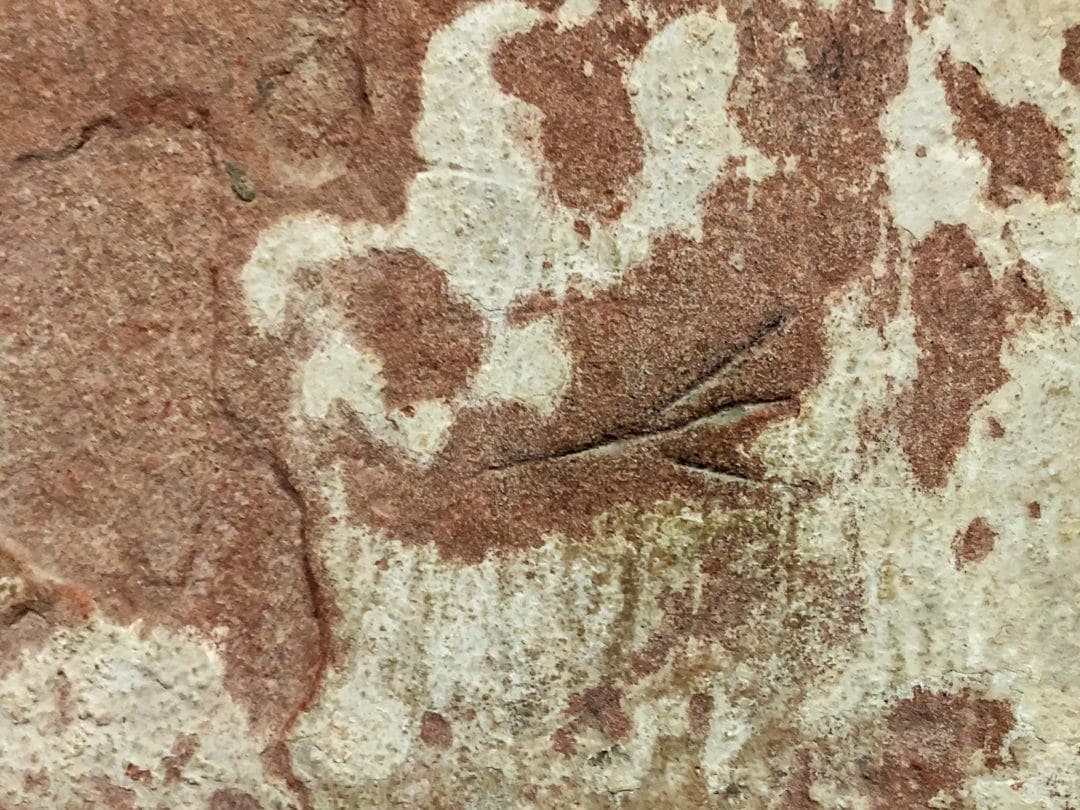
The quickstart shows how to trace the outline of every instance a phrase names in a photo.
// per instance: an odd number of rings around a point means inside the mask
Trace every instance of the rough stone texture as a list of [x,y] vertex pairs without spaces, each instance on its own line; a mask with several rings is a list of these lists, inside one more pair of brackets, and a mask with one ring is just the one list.
[[1080,7],[1072,0],[573,0],[38,2],[11,0],[0,17],[0,266],[0,808],[350,808],[363,807],[1071,808],[1080,806],[1080,506],[1080,325]]

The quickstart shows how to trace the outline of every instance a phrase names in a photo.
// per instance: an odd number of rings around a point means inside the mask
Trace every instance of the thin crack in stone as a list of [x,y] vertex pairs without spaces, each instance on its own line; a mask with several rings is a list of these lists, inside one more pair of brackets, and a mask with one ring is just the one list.
[[713,481],[755,487],[781,487],[804,491],[814,488],[805,483],[787,481],[771,478],[754,478],[734,473],[717,466],[680,457],[670,458],[671,463],[677,468]]
[[670,461],[676,467],[713,480],[728,483],[733,483],[751,486],[766,486],[769,482],[740,475],[726,471],[718,467],[681,458],[674,458]]
[[52,149],[28,152],[17,155],[14,159],[14,164],[23,164],[35,162],[50,162],[62,160],[75,154],[87,144],[98,129],[107,126],[115,126],[116,122],[112,116],[103,116],[92,121],[80,128],[79,133],[76,137],[63,145]]
[[552,462],[571,461],[626,452],[671,436],[687,432],[702,426],[718,427],[735,422],[747,416],[780,403],[790,402],[790,398],[785,397],[777,399],[732,403],[708,414],[671,427],[613,436],[609,434],[594,442],[563,449],[551,453],[519,457],[490,466],[487,471],[502,471],[528,465]]
[[318,696],[332,652],[333,638],[328,600],[316,571],[317,563],[310,530],[311,518],[308,503],[293,481],[287,465],[274,448],[272,442],[263,444],[253,433],[252,426],[235,410],[220,381],[219,359],[223,350],[224,333],[222,323],[222,293],[219,270],[213,268],[211,274],[214,322],[213,340],[214,344],[211,360],[211,395],[218,406],[221,414],[245,440],[265,451],[268,457],[270,469],[279,487],[292,502],[298,513],[300,523],[298,540],[300,561],[305,584],[311,603],[311,610],[318,637],[318,660],[312,670],[309,685],[282,725],[277,741],[283,743],[301,715],[310,708]]
[[658,419],[661,426],[677,420],[682,412],[688,409],[692,410],[707,394],[721,383],[728,372],[746,359],[757,348],[788,325],[795,317],[792,313],[781,311],[760,326],[711,367],[698,377],[685,389],[669,400],[657,406],[650,412],[650,416]]

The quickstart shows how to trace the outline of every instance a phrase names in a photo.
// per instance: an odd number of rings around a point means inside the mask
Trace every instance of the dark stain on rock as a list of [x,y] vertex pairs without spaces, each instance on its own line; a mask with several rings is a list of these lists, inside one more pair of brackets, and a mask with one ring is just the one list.
[[998,534],[981,516],[971,521],[967,528],[957,534],[952,543],[955,559],[955,565],[957,569],[961,569],[970,563],[981,561],[992,551]]
[[229,178],[231,188],[235,195],[243,202],[250,202],[254,200],[256,196],[256,191],[254,185],[242,167],[237,164],[228,161],[225,165],[225,170]]
[[1041,505],[1036,501],[1032,501],[1027,506],[1028,515],[1033,519],[1040,519],[1042,514]]
[[990,163],[990,179],[989,196],[997,205],[1008,206],[1017,201],[1010,189],[1014,187],[1041,195],[1049,202],[1062,198],[1065,164],[1062,154],[1065,139],[1059,130],[1048,121],[1040,108],[1026,101],[1012,107],[999,103],[982,86],[979,72],[971,64],[954,62],[947,54],[939,63],[938,74],[944,85],[948,102],[956,117],[954,124],[957,137],[972,141]]

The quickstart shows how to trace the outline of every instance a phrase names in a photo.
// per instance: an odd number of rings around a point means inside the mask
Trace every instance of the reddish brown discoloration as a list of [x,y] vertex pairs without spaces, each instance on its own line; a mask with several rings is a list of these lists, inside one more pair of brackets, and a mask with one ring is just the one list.
[[1006,765],[999,750],[1015,721],[1010,706],[1001,701],[976,698],[966,690],[955,694],[944,694],[916,687],[911,697],[896,704],[887,716],[885,747],[880,765],[863,774],[870,787],[875,810],[890,810],[901,807],[923,807],[938,793],[956,798],[973,764],[973,755],[979,755],[982,770],[997,770]]
[[[351,457],[346,468],[350,507],[361,522],[386,527],[403,540],[437,543],[444,554],[475,561],[493,550],[532,545],[552,529],[574,537],[590,537],[592,517],[622,504],[646,505],[672,496],[737,504],[759,502],[766,493],[755,481],[762,471],[750,452],[751,442],[769,420],[796,414],[798,394],[819,377],[824,363],[821,322],[831,292],[868,268],[879,244],[884,185],[872,179],[884,145],[876,123],[890,97],[903,86],[906,38],[902,14],[885,15],[864,6],[846,6],[836,14],[811,11],[799,19],[811,70],[795,70],[784,57],[783,32],[796,19],[792,10],[776,2],[739,17],[740,71],[735,83],[746,82],[747,104],[733,111],[750,140],[770,155],[798,154],[800,172],[773,176],[754,188],[728,173],[707,201],[702,242],[668,236],[656,242],[649,260],[613,287],[588,298],[572,293],[558,310],[575,365],[571,388],[551,418],[542,418],[513,405],[460,413],[447,447],[429,468],[420,470],[373,442],[355,438],[324,449],[330,455]],[[741,422],[718,429],[694,421],[741,402],[754,404]],[[807,125],[790,124],[802,115]]]
[[574,738],[585,728],[595,729],[610,741],[625,741],[631,729],[631,721],[621,707],[622,695],[613,685],[611,679],[605,679],[597,686],[573,695],[566,712],[573,718],[568,724],[554,732],[552,739],[552,747],[556,752],[568,756],[575,753],[577,746]]
[[[556,420],[533,432],[532,441],[552,448],[667,415],[702,413],[724,402],[776,400],[794,396],[815,378],[821,367],[820,308],[828,293],[868,263],[875,250],[879,232],[875,206],[884,188],[857,181],[879,158],[883,147],[876,121],[891,93],[901,88],[904,76],[890,50],[899,55],[906,41],[900,19],[857,10],[835,22],[824,15],[800,20],[807,52],[826,62],[834,25],[859,25],[873,49],[830,57],[841,62],[834,82],[791,69],[784,56],[780,34],[793,18],[788,9],[766,4],[739,18],[740,70],[735,85],[750,84],[748,105],[731,110],[753,142],[769,154],[792,152],[803,157],[800,174],[772,176],[754,189],[751,205],[748,183],[727,177],[708,200],[701,243],[669,237],[658,241],[647,264],[630,271],[618,285],[587,300],[570,298],[564,309],[565,331],[574,349],[575,379]],[[790,117],[771,114],[778,105],[813,119],[804,129],[786,129]],[[859,92],[846,86],[856,74],[885,77]],[[729,261],[734,254],[742,255],[741,271]],[[853,184],[865,189],[862,195],[848,196]],[[693,403],[678,400],[697,389]],[[764,74],[760,84],[745,77]]]
[[199,747],[199,739],[194,735],[187,734],[178,737],[171,750],[171,755],[162,758],[162,765],[164,769],[166,782],[172,782],[182,778],[185,767]]
[[[260,758],[267,772],[278,776],[297,799],[301,810],[313,810],[312,787],[301,781],[293,771],[291,753],[286,739],[279,739],[263,751]],[[291,728],[292,720],[286,722],[286,728]],[[316,680],[316,686],[320,682]],[[311,697],[305,698],[310,701]]]
[[137,810],[135,793],[132,789],[113,784],[106,777],[99,776],[93,776],[80,779],[80,791],[85,800],[90,806],[105,808],[105,810]]
[[688,720],[691,738],[703,739],[708,732],[714,701],[711,695],[704,693],[694,693],[690,698],[688,705]]
[[[289,380],[292,360],[243,337],[226,302],[243,300],[231,274],[218,270],[242,266],[259,230],[282,215],[312,209],[385,222],[402,213],[406,185],[420,166],[410,134],[419,111],[420,64],[430,35],[465,4],[449,2],[377,3],[351,9],[286,2],[220,9],[210,24],[198,1],[184,0],[165,9],[136,10],[123,5],[76,10],[21,1],[0,22],[0,47],[7,56],[0,96],[14,123],[0,134],[0,158],[12,168],[0,189],[6,259],[0,316],[17,333],[4,374],[13,414],[25,427],[12,450],[21,459],[18,471],[2,470],[3,498],[19,505],[7,517],[15,538],[33,545],[38,564],[78,583],[114,618],[228,629],[228,686],[262,724],[289,724],[306,702],[327,654],[329,605],[322,604],[311,560],[305,558],[300,492],[265,438],[277,427],[250,414],[288,411],[286,385],[247,410],[241,390],[263,397],[244,355],[269,379]],[[255,202],[242,204],[230,190],[225,163],[239,165],[256,188]],[[45,638],[51,618],[31,635]],[[424,386],[443,385],[437,373]],[[64,537],[63,555],[52,540]]]
[[125,773],[128,779],[132,781],[150,783],[153,779],[151,771],[140,768],[132,763],[128,763],[125,769]]
[[1061,56],[1059,68],[1061,76],[1075,86],[1080,88],[1080,24],[1067,29],[1064,33],[1064,45]]
[[781,578],[775,546],[752,558],[755,564],[740,564],[746,551],[744,543],[764,540],[749,533],[746,537],[737,530],[719,538],[705,553],[700,570],[705,576],[705,592],[700,599],[695,598],[694,587],[690,585],[680,591],[667,591],[658,601],[665,617],[641,650],[636,650],[630,662],[635,677],[642,677],[658,671],[689,640],[695,638],[714,641],[734,651],[738,650],[746,635],[741,632],[747,625],[754,611],[761,605],[769,603],[777,579]]
[[902,263],[902,252],[899,233],[896,228],[890,227],[886,233],[885,260],[885,271],[881,276],[869,281],[867,290],[869,301],[863,316],[865,325],[874,327],[880,336],[884,339],[886,327],[901,311],[901,292],[900,271]]
[[998,534],[982,517],[973,519],[965,530],[958,532],[952,543],[955,556],[955,565],[957,569],[962,569],[967,564],[980,561],[986,557],[993,549]]
[[576,751],[576,744],[573,733],[569,727],[563,727],[555,731],[552,735],[552,749],[563,756],[572,756]]
[[[403,210],[405,186],[422,166],[411,138],[412,130],[420,113],[421,66],[431,35],[471,4],[471,0],[376,0],[354,8],[345,17],[355,19],[358,41],[350,54],[360,81],[360,98],[368,115],[356,132],[363,138],[363,148],[355,152],[355,165],[366,162],[371,176],[363,179],[377,188],[387,186],[393,192],[392,204],[395,215]],[[378,178],[386,172],[386,179]],[[355,210],[348,215],[356,216]]]
[[933,18],[941,14],[945,5],[944,0],[915,0],[912,4],[913,12],[913,20],[919,28],[925,30]]
[[[699,552],[702,581],[697,593],[692,585],[677,591],[667,590],[656,600],[664,616],[643,647],[633,650],[627,658],[631,678],[638,679],[657,672],[671,661],[677,670],[682,652],[695,640],[719,645],[740,660],[782,651],[807,667],[813,664],[803,656],[808,639],[803,629],[810,621],[820,621],[827,630],[815,639],[821,649],[850,638],[857,631],[863,596],[838,570],[829,571],[816,564],[803,562],[793,555],[782,526],[761,520],[737,522],[709,536],[709,543]],[[774,614],[781,622],[780,639],[754,627],[762,613]],[[802,594],[798,604],[786,604],[783,595],[787,587],[797,587]]]
[[334,270],[346,291],[343,303],[347,320],[362,338],[361,343],[381,357],[386,384],[384,395],[388,408],[397,408],[419,400],[434,398],[451,399],[464,385],[467,378],[479,365],[484,328],[482,319],[468,304],[452,297],[448,289],[445,275],[436,267],[412,251],[376,252],[362,260],[345,263]]
[[240,791],[225,789],[219,789],[213,794],[210,804],[210,810],[260,810],[260,805],[256,799],[250,795]]
[[582,451],[565,455],[542,451],[532,455],[520,442],[521,433],[512,426],[532,426],[520,410],[512,406],[488,411],[467,412],[460,416],[450,443],[432,467],[419,470],[386,446],[350,437],[335,451],[346,456],[351,508],[362,520],[393,528],[395,535],[408,542],[434,542],[448,555],[475,562],[491,551],[525,547],[537,543],[546,532],[557,531],[578,538],[592,537],[592,518],[624,504],[646,506],[679,495],[694,502],[723,496],[733,503],[756,503],[766,495],[751,481],[716,481],[705,472],[680,464],[671,451],[676,441],[689,441],[708,430],[680,427],[672,432],[655,431],[629,435],[623,439],[598,438],[595,443],[576,445]]
[[424,743],[431,747],[446,750],[453,744],[453,732],[450,723],[438,713],[430,711],[426,711],[421,715],[419,736]]
[[673,439],[670,451],[677,462],[689,468],[715,472],[751,481],[769,481],[764,463],[754,452],[753,445],[764,429],[777,420],[796,416],[800,410],[796,401],[779,400],[743,417],[731,425],[718,428],[704,429],[689,437]]
[[583,25],[559,32],[554,21],[544,23],[506,42],[493,59],[493,72],[505,90],[536,106],[545,114],[542,123],[544,153],[552,166],[554,187],[565,205],[608,218],[617,216],[625,202],[625,186],[642,166],[642,143],[622,80],[624,64],[635,59],[650,35],[641,19],[633,19],[619,0],[603,0],[600,11]]
[[[330,651],[330,617],[304,530],[320,517],[313,472],[342,460],[352,518],[412,543],[434,543],[446,557],[466,562],[536,544],[550,531],[588,543],[601,512],[632,516],[674,497],[712,511],[751,506],[775,514],[777,486],[795,502],[814,491],[798,481],[769,481],[753,442],[774,421],[792,417],[825,365],[822,318],[848,281],[866,279],[884,232],[889,263],[897,258],[877,171],[884,146],[877,121],[905,78],[904,8],[889,15],[850,1],[829,12],[782,2],[728,3],[741,48],[731,110],[745,139],[781,165],[790,154],[798,165],[753,186],[727,167],[706,200],[702,240],[663,236],[645,261],[608,290],[556,300],[543,292],[520,303],[511,323],[554,315],[575,367],[569,393],[549,418],[512,404],[464,410],[443,453],[425,470],[355,431],[339,437],[315,425],[311,456],[296,459],[284,439],[296,362],[313,348],[300,328],[263,343],[248,326],[235,276],[260,229],[283,214],[314,208],[384,222],[401,213],[406,183],[421,166],[409,135],[419,112],[419,66],[431,33],[466,2],[375,2],[337,9],[297,32],[292,4],[226,13],[210,27],[186,0],[168,22],[119,10],[74,15],[64,27],[46,5],[26,3],[0,33],[15,79],[60,93],[16,93],[17,126],[0,137],[19,179],[2,187],[1,234],[11,272],[0,283],[0,311],[16,360],[2,390],[22,429],[0,483],[14,540],[75,587],[36,581],[3,615],[33,632],[3,638],[11,653],[98,607],[118,620],[227,629],[228,687],[272,733],[265,759],[278,774],[290,771],[281,732],[309,705]],[[642,647],[614,644],[604,673],[574,696],[551,747],[569,757],[583,728],[623,741],[634,732],[620,686],[667,668],[688,693],[705,685],[692,651],[706,647],[739,662],[773,656],[805,674],[822,648],[857,631],[862,592],[837,572],[800,560],[780,525],[746,525],[702,538],[686,568],[702,581],[659,595],[660,621]],[[619,74],[652,33],[697,2],[658,3],[659,18],[647,25],[620,4],[605,0],[594,21],[561,33],[548,23],[504,44],[494,61],[499,81],[544,112],[543,144],[561,200],[601,219],[617,216],[641,161],[641,142]],[[963,229],[941,228],[916,249],[912,296],[922,357],[912,395],[893,413],[920,483],[934,487],[946,477],[980,399],[1005,381],[998,355],[1019,314],[1045,308],[1021,267],[995,282]],[[478,364],[484,336],[477,314],[450,295],[441,272],[415,254],[398,251],[342,263],[329,274],[352,330],[383,361],[389,407],[459,393]],[[980,750],[990,768],[1012,717],[1003,703],[917,692],[889,715],[887,755],[871,777],[883,807],[915,805],[933,788],[957,792],[971,751]],[[944,63],[942,73],[959,118],[958,135],[974,139],[992,163],[992,196],[1003,206],[1013,185],[1056,199],[1062,176],[1053,128],[1029,109],[997,106],[966,67]],[[222,170],[225,160],[242,163],[259,195],[240,212]],[[455,736],[446,718],[426,711],[418,738],[433,749],[450,749]],[[712,697],[693,691],[687,708],[693,745],[706,737]],[[61,30],[73,40],[34,62],[25,32]],[[957,541],[958,566],[989,551],[978,520]],[[165,781],[181,779],[198,743],[191,737],[164,759]],[[788,807],[812,807],[804,761],[789,783]],[[891,270],[880,288],[880,328],[901,297]],[[784,35],[796,21],[809,67],[792,66]],[[222,789],[213,808],[257,807],[249,795]],[[1073,29],[1061,58],[1064,77],[1076,60]],[[106,785],[110,804],[131,805],[132,795]],[[704,806],[706,789],[696,782],[683,797]],[[657,757],[675,763],[671,740],[659,740]],[[934,3],[917,3],[916,22],[925,27]],[[124,36],[148,47],[112,48]],[[702,422],[729,409],[726,425]],[[639,597],[629,573],[623,596]],[[591,218],[574,223],[584,239]]]
[[954,62],[947,56],[940,61],[938,74],[944,85],[950,106],[956,115],[955,126],[957,137],[974,141],[979,150],[990,161],[990,198],[999,205],[1007,206],[1016,201],[1010,189],[1015,188],[1042,195],[1048,201],[1060,200],[1065,172],[1065,165],[1062,152],[1065,140],[1061,132],[1048,121],[1039,107],[1026,102],[1009,107],[998,102],[982,87],[977,70],[971,64]]
[[901,443],[920,484],[931,489],[944,483],[960,448],[967,442],[970,415],[982,399],[1008,379],[1000,359],[1003,340],[1018,326],[1018,315],[1040,311],[1046,306],[1041,293],[1030,285],[1023,267],[1014,268],[995,281],[969,233],[961,226],[941,226],[914,248],[912,306],[917,319],[916,340],[921,352],[914,384],[897,407],[896,417],[901,433]]
[[0,595],[0,673],[17,663],[19,652],[28,648],[32,649],[45,643],[56,627],[77,625],[87,621],[94,605],[91,596],[82,588],[40,579],[32,573],[31,569],[9,552],[0,551],[0,576],[5,583]]
[[507,316],[508,323],[515,326],[520,326],[555,313],[559,306],[559,301],[549,293],[538,292],[518,300],[511,308]]
[[1041,505],[1036,501],[1032,501],[1027,506],[1028,515],[1034,519],[1039,519],[1041,516]]
[[997,439],[1004,437],[1005,431],[1003,427],[997,419],[993,417],[989,417],[987,421],[989,434],[992,438]]
[[[45,161],[0,184],[2,240],[7,247],[0,289],[7,342],[2,370],[5,410],[22,428],[8,435],[0,476],[6,538],[34,553],[34,565],[57,579],[74,583],[112,620],[228,630],[225,654],[229,689],[248,706],[257,723],[275,728],[302,698],[319,657],[316,624],[300,546],[301,514],[279,478],[273,458],[222,405],[214,386],[216,354],[215,245],[228,228],[223,211],[240,205],[209,161],[210,144],[200,133],[185,130],[138,133],[106,129],[64,161]],[[177,154],[164,160],[171,142]]]
[[[507,90],[540,108],[543,113],[543,146],[554,171],[553,181],[561,198],[569,205],[607,217],[617,216],[625,202],[621,193],[641,165],[641,136],[634,122],[621,72],[638,55],[651,36],[680,15],[707,8],[709,4],[690,0],[647,4],[644,14],[617,0],[603,0],[597,13],[582,25],[558,32],[555,22],[545,23],[513,39],[499,51],[494,62],[495,75]],[[887,61],[892,48],[903,42],[900,14],[878,19],[850,4],[833,21],[827,13],[802,10],[797,21],[805,35],[805,50],[813,66],[808,72],[794,70],[787,64],[781,33],[797,16],[779,3],[760,3],[742,13],[741,4],[733,3],[727,15],[740,25],[741,63],[762,60],[754,66],[765,81],[751,79],[751,72],[740,69],[740,79],[756,83],[748,113],[760,101],[772,105],[794,104],[800,115],[753,117],[788,142],[792,133],[781,134],[782,122],[808,116],[818,120],[795,138],[806,141],[805,131],[818,131],[816,124],[845,126],[850,134],[869,135],[868,120],[857,120],[894,92],[891,75],[900,63]],[[861,81],[857,76],[884,76],[884,80],[851,93],[836,93],[846,84]],[[831,74],[831,81],[818,82],[814,72]],[[862,156],[859,143],[851,156]]]
[[[904,55],[909,42],[900,8],[887,15],[861,3],[845,2],[832,12],[813,8],[794,9],[781,2],[734,3],[728,16],[738,24],[739,70],[732,96],[749,90],[749,103],[732,108],[744,135],[770,156],[797,155],[804,160],[799,169],[820,178],[840,198],[841,179],[848,173],[861,176],[879,162],[884,145],[876,122],[891,98],[903,88],[907,78]],[[795,22],[804,36],[801,41],[808,63],[807,70],[795,69],[788,63],[784,31]],[[840,222],[852,215],[844,210]],[[877,194],[873,187],[865,193]]]
[[[851,570],[802,561],[794,553],[783,525],[761,513],[752,513],[740,519],[729,519],[719,526],[704,526],[693,552],[701,576],[683,590],[664,589],[655,601],[663,616],[640,647],[613,646],[611,654],[623,683],[636,683],[663,671],[674,683],[689,683],[702,672],[693,650],[705,648],[722,649],[731,660],[743,662],[783,661],[785,667],[797,668],[804,675],[820,666],[820,655],[835,645],[847,642],[859,631],[863,597]],[[688,706],[691,739],[703,739],[712,698],[695,692]],[[790,734],[778,729],[776,743],[745,753],[752,760],[760,755],[773,762],[794,744]],[[749,701],[768,687],[748,683],[738,696]],[[623,588],[623,594],[634,594],[632,575]],[[633,627],[634,607],[626,619]],[[798,592],[799,598],[793,602],[787,594]],[[575,725],[569,724],[563,731],[572,733]],[[598,689],[610,684],[602,680]]]
[[197,129],[212,138],[221,181],[227,188],[224,161],[240,165],[256,187],[258,206],[269,214],[316,208],[385,222],[403,212],[406,186],[421,165],[410,135],[420,109],[420,66],[430,35],[469,1],[374,2],[351,8],[332,1],[317,8],[294,0],[233,6],[208,19],[199,0],[181,0],[167,8],[138,9],[125,5],[98,5],[75,11],[19,0],[0,24],[0,50],[9,55],[0,99],[15,125],[0,135],[0,159],[27,167],[70,156],[85,143],[109,131],[138,132],[151,125]]
[[781,805],[782,810],[818,810],[822,805],[811,797],[810,792],[812,772],[809,763],[809,756],[803,751],[799,756],[797,764],[787,783]]
[[579,723],[594,728],[612,740],[625,740],[631,728],[630,720],[621,708],[622,696],[609,682],[582,692],[571,701],[569,709]]

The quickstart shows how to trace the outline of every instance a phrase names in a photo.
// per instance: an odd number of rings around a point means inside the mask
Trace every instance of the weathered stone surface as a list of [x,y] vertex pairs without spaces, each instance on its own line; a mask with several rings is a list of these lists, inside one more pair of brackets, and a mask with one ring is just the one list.
[[469,807],[1066,808],[1080,806],[1080,506],[1080,333],[1080,6],[1070,0],[723,0],[340,0],[233,3],[184,0],[162,4],[9,2],[0,18],[0,161],[0,807],[239,808]]

